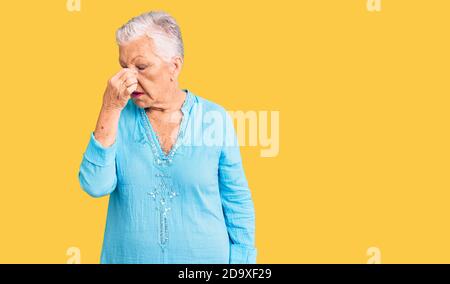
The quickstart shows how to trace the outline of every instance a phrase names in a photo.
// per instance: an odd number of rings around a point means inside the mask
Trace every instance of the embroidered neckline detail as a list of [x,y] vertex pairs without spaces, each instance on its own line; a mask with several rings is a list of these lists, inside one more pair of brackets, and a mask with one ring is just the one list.
[[144,108],[139,108],[140,116],[143,123],[147,138],[147,142],[149,142],[155,160],[154,161],[156,165],[163,166],[167,166],[171,164],[176,153],[182,142],[184,138],[186,125],[187,125],[188,117],[189,112],[194,102],[193,96],[189,90],[185,89],[182,90],[186,92],[186,97],[181,108],[183,114],[182,118],[175,143],[167,154],[163,151],[157,136],[152,126]]

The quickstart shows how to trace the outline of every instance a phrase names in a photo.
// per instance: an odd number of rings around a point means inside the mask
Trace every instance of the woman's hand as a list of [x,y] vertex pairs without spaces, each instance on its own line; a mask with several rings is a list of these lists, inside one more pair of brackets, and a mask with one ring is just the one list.
[[106,110],[115,111],[113,110],[121,111],[126,105],[129,99],[131,94],[137,89],[138,82],[137,77],[137,71],[133,69],[125,68],[116,73],[108,82],[103,98],[103,106]]
[[137,88],[138,81],[137,80],[137,71],[128,68],[124,68],[111,78],[108,82],[103,98],[103,102],[97,122],[96,128],[94,132],[94,137],[105,147],[109,147],[115,142],[120,114],[130,98],[130,96]]

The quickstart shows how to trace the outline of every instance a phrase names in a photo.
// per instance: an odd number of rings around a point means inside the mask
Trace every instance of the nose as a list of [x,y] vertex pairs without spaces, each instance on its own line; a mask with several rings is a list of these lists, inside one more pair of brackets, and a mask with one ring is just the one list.
[[139,84],[139,79],[138,82],[136,90],[137,92],[141,92],[145,93],[145,92],[140,83]]
[[133,66],[128,68],[136,75],[138,75],[139,72],[138,71],[137,67]]

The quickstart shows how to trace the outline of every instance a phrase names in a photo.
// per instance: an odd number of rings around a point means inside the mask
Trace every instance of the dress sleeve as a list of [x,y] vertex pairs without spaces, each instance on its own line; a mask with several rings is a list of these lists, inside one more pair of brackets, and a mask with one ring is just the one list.
[[83,190],[93,197],[101,197],[110,194],[116,188],[117,182],[115,156],[116,158],[117,140],[109,147],[105,147],[98,141],[96,139],[93,132],[91,132],[89,143],[83,157],[79,171],[78,178],[81,186]]
[[250,190],[245,175],[241,159],[240,150],[232,121],[228,113],[226,115],[226,136],[231,137],[231,143],[225,142],[221,151],[219,163],[219,185],[224,215],[230,241],[230,264],[252,264],[256,263],[257,250],[255,247],[255,217],[254,206]]

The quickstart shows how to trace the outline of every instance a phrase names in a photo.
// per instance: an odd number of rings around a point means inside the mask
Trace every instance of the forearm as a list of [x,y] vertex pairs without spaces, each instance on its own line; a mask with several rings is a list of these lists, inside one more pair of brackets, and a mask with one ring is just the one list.
[[95,138],[93,133],[91,133],[89,144],[83,156],[82,162],[79,171],[79,181],[82,188],[90,195],[94,197],[100,197],[108,194],[114,191],[117,182],[115,162],[116,151],[118,143],[116,143],[109,147],[103,147]]
[[219,187],[222,200],[223,210],[226,224],[230,240],[230,263],[256,263],[256,257],[257,251],[255,245],[255,210],[250,189],[246,179],[238,150],[238,148],[232,148],[223,150],[223,154],[219,168]]
[[101,109],[97,122],[96,127],[94,133],[96,140],[100,142],[104,147],[108,147],[115,143],[116,138],[119,120],[121,111],[116,109],[109,108],[104,105]]

